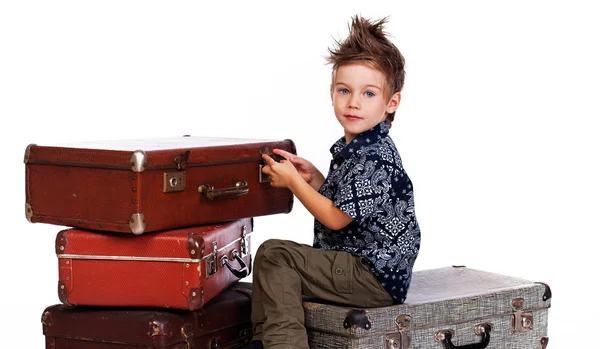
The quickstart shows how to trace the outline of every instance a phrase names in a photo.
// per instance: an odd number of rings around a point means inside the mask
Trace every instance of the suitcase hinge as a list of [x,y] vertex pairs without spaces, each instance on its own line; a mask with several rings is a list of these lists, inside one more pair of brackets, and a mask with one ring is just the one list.
[[215,240],[213,243],[213,252],[208,257],[206,260],[206,275],[207,279],[211,277],[213,275],[218,271],[218,265],[217,260],[218,252],[217,243]]
[[514,312],[512,315],[512,329],[511,327],[513,333],[521,333],[531,331],[533,328],[533,313],[523,311],[524,303],[524,298],[517,298],[512,300],[512,305]]
[[241,244],[240,248],[241,252],[240,253],[242,258],[246,257],[248,254],[249,238],[247,234],[247,229],[245,225],[243,226],[242,227],[242,238],[240,244]]
[[396,317],[395,322],[398,329],[398,332],[387,334],[385,337],[385,349],[406,349],[410,348],[410,340],[409,333],[411,317],[412,316],[404,314]]

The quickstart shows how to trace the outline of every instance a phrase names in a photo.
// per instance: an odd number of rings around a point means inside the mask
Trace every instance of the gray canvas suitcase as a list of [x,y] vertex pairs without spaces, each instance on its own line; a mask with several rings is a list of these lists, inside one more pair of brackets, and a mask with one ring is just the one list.
[[358,308],[318,303],[308,300],[304,301],[305,323],[309,337],[310,348],[334,349],[409,349],[544,349],[547,345],[548,310],[551,296],[550,288],[545,284],[464,267],[446,267],[414,272],[407,299],[404,304],[379,308]]

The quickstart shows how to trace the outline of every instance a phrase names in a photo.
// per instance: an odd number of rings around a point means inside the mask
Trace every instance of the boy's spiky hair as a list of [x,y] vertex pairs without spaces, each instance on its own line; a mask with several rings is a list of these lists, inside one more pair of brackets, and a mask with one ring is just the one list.
[[[351,63],[366,63],[381,71],[386,78],[386,97],[389,98],[395,93],[401,91],[403,87],[405,78],[405,61],[403,56],[399,50],[388,38],[388,34],[384,30],[384,26],[387,22],[387,17],[375,21],[371,21],[355,15],[352,20],[349,26],[349,35],[344,41],[335,41],[335,47],[328,49],[330,55],[326,59],[328,63],[333,65],[333,71],[335,72],[337,68],[343,65]],[[387,119],[390,125],[394,118],[395,112],[388,114]]]

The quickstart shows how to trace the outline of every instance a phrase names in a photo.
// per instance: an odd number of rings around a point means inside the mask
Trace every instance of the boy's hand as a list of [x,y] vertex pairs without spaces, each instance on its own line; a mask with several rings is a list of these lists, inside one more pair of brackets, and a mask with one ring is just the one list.
[[286,159],[279,162],[277,162],[270,157],[269,155],[263,154],[262,157],[265,161],[267,165],[262,168],[263,173],[270,177],[271,181],[271,186],[278,187],[285,187],[289,188],[292,183],[296,178],[298,179],[302,178],[292,163]]
[[272,153],[282,156],[288,160],[296,169],[299,175],[308,183],[312,185],[315,181],[318,182],[316,188],[320,187],[324,180],[323,176],[320,172],[312,163],[305,159],[297,156],[284,150],[280,149],[274,149]]

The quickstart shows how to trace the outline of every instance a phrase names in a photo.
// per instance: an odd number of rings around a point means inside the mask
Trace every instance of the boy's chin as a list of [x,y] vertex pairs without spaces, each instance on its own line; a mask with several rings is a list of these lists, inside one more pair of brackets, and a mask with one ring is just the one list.
[[372,128],[373,126],[366,125],[364,122],[360,121],[352,121],[352,123],[351,124],[347,123],[348,122],[341,124],[344,129],[345,134],[350,134],[357,135],[362,133]]

